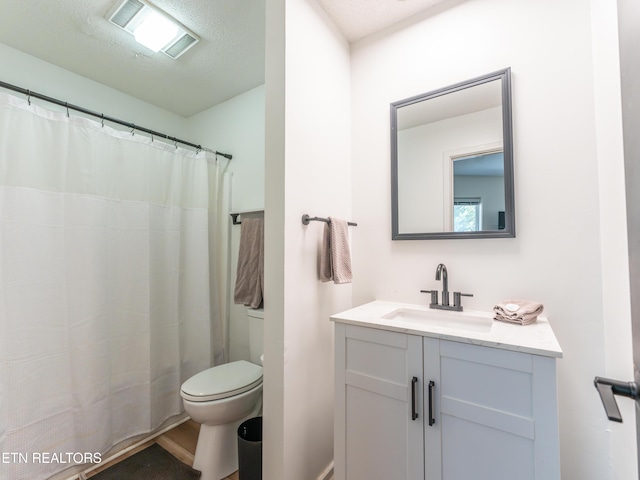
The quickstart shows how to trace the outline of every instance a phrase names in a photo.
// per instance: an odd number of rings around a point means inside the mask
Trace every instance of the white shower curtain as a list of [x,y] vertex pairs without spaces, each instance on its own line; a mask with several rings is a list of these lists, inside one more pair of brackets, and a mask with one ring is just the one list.
[[220,261],[225,255],[225,224],[218,209],[225,196],[218,189],[222,179],[216,160],[128,132],[120,132],[94,121],[46,110],[9,95],[0,94],[0,456],[0,480],[42,480],[78,461],[78,453],[91,460],[121,440],[155,429],[166,419],[183,411],[178,388],[189,377],[223,358],[224,281]]

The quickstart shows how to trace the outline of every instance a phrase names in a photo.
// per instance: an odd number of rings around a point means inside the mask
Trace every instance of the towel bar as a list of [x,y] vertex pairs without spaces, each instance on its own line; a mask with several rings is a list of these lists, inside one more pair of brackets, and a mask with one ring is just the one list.
[[239,221],[238,220],[238,216],[245,214],[263,213],[264,212],[263,208],[258,210],[249,210],[243,211],[236,213],[230,213],[229,215],[231,216],[232,220],[232,225],[239,225],[243,222]]
[[[326,218],[318,217],[311,217],[307,214],[302,215],[302,223],[303,225],[307,225],[312,221],[320,221],[326,223],[331,223],[330,219]],[[357,223],[353,222],[347,222],[349,226],[357,226]]]

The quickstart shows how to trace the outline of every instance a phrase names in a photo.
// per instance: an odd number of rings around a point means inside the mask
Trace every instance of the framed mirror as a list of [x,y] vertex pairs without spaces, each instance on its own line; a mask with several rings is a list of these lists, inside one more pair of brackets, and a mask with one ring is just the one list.
[[479,238],[502,238],[515,237],[515,223],[510,68],[399,101],[391,105],[392,240]]

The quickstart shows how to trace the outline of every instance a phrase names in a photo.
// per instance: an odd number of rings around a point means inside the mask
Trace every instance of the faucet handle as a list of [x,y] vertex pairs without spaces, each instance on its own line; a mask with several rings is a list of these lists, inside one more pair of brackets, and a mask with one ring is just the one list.
[[421,293],[430,293],[431,295],[431,299],[430,304],[433,305],[437,305],[438,303],[438,291],[436,290],[420,290]]
[[460,307],[460,311],[462,310],[461,301],[461,297],[464,296],[469,297],[473,297],[473,294],[463,293],[459,292],[455,292],[453,293],[454,299],[454,307]]

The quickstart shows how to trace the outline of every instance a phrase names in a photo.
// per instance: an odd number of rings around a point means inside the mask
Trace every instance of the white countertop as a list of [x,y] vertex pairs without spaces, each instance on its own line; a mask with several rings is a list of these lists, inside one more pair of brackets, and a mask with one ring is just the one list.
[[[451,312],[431,309],[426,305],[419,305],[382,301],[374,301],[346,311],[332,315],[331,320],[338,323],[368,327],[477,345],[544,356],[562,358],[562,351],[547,319],[539,316],[537,322],[526,326],[515,325],[493,320],[493,313],[467,310],[460,312]],[[400,318],[382,318],[399,309],[404,309],[421,312],[432,316],[441,313],[442,320],[438,326],[415,320],[407,321]],[[476,316],[478,323],[489,324],[486,329],[477,331],[446,326],[447,316],[461,318],[473,322]]]

